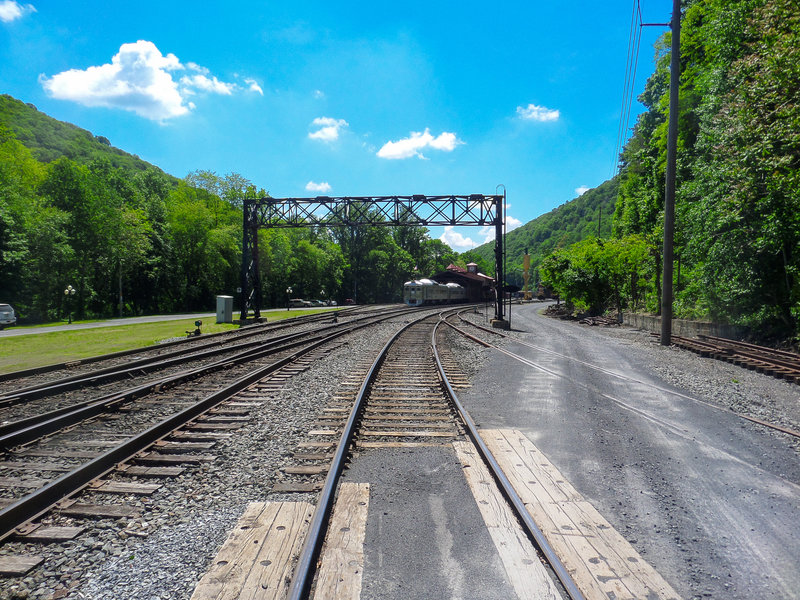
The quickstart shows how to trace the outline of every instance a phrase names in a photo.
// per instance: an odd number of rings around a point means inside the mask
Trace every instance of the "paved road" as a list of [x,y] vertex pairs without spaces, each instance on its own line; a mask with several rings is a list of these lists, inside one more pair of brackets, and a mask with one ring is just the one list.
[[[699,598],[781,600],[800,596],[800,462],[790,440],[705,403],[669,392],[676,389],[655,376],[654,366],[636,353],[638,346],[622,336],[610,337],[597,330],[536,315],[537,306],[515,308],[513,329],[526,331],[525,340],[539,349],[512,342],[507,348],[544,368],[546,372],[494,352],[472,388],[461,393],[463,403],[481,428],[513,428],[522,430],[588,500],[606,517],[684,598]],[[589,365],[597,365],[622,377],[602,372]]]
[[115,326],[166,321],[215,318],[216,313],[203,313],[199,314],[161,315],[112,319],[90,323],[78,323],[45,327],[28,328],[22,327],[13,327],[0,331],[0,338],[5,337],[13,337],[25,335],[33,335],[53,332],[58,331],[70,331]]

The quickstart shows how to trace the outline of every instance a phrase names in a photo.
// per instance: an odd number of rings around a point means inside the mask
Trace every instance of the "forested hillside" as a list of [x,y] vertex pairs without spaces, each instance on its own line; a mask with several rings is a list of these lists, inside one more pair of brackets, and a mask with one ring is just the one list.
[[[506,234],[507,278],[508,282],[522,286],[522,261],[526,251],[531,255],[531,282],[534,282],[538,267],[544,258],[557,248],[562,248],[592,236],[608,237],[612,230],[612,221],[618,189],[618,180],[614,178],[570,201]],[[493,273],[494,257],[494,241],[477,247],[472,251],[492,267],[488,272]]]
[[[760,336],[787,339],[797,338],[800,313],[800,11],[795,0],[697,0],[686,2],[683,14],[676,214],[675,316],[697,317],[750,326]],[[658,311],[668,104],[670,34],[665,34],[657,47],[658,63],[640,99],[647,106],[621,156],[620,188],[614,219],[614,238],[637,248],[645,243],[647,260],[638,266],[616,264],[600,243],[593,252],[586,244],[561,252],[546,261],[543,271],[551,283],[580,306],[600,308],[588,297],[600,287],[610,288],[611,273],[622,268],[626,285],[619,302],[624,307]],[[614,304],[606,292],[603,306]]]
[[[69,124],[56,121],[29,105],[5,95],[0,97],[0,302],[13,304],[22,323],[63,319],[71,312],[76,318],[180,311],[213,310],[215,294],[234,294],[239,284],[242,231],[242,201],[246,194],[262,197],[268,195],[237,172],[219,176],[212,171],[197,170],[180,180],[133,156],[110,146],[109,141]],[[262,293],[266,306],[285,306],[287,286],[299,297],[344,299],[353,296],[364,302],[399,301],[403,284],[414,272],[433,273],[460,259],[443,242],[429,238],[426,229],[377,227],[356,230],[342,227],[323,230],[302,229],[261,231],[259,235]],[[63,292],[70,285],[77,293],[67,298]]]
[[49,163],[63,156],[81,164],[87,164],[93,160],[104,158],[114,167],[123,168],[129,171],[145,171],[149,169],[161,170],[139,158],[112,146],[107,138],[93,135],[88,131],[71,124],[53,119],[37,110],[32,104],[26,104],[4,93],[0,98],[0,120],[21,143],[31,151],[33,157],[39,162]]

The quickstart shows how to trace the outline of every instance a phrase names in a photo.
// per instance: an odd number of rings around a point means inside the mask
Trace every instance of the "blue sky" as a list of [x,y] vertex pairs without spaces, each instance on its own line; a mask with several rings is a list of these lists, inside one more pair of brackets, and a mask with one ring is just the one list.
[[[547,212],[608,179],[613,173],[633,1],[597,2],[331,2],[94,2],[0,0],[0,89],[58,119],[78,125],[180,178],[197,169],[240,174],[275,197],[495,193],[501,183],[508,192],[509,229]],[[486,241],[494,232],[473,228],[430,230],[460,252]],[[653,43],[663,28],[644,28],[636,86],[638,95],[653,65]],[[644,22],[668,22],[671,4],[665,0],[641,0]]]

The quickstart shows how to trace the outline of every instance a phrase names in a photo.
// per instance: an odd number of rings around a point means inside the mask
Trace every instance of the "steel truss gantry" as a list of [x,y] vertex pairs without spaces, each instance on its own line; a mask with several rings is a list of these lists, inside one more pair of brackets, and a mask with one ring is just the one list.
[[503,246],[505,195],[471,195],[428,196],[422,195],[398,196],[287,198],[250,198],[243,201],[243,235],[241,281],[241,317],[244,322],[251,308],[256,318],[261,316],[261,287],[258,256],[258,230],[264,228],[328,227],[353,226],[495,226],[495,320],[504,321],[503,288],[504,251]]

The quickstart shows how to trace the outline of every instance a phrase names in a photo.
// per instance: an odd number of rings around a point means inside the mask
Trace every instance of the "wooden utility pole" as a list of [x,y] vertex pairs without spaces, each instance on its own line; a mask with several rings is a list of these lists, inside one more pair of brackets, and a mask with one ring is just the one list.
[[673,10],[671,24],[672,35],[671,48],[669,113],[664,213],[663,264],[661,311],[661,329],[660,344],[667,346],[671,344],[671,337],[673,309],[673,248],[675,213],[675,190],[679,103],[680,57],[680,0],[673,0]]

